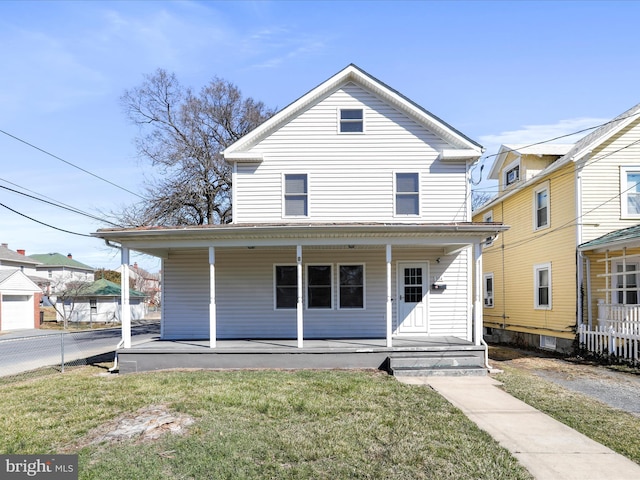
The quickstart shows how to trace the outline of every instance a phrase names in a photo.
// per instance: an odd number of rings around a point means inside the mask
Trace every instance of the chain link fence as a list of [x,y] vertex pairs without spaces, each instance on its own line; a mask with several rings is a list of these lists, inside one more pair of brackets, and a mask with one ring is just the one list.
[[[121,339],[121,328],[107,328],[102,329],[74,332],[63,331],[47,332],[35,330],[27,332],[15,333],[0,336],[0,378],[7,379],[17,376],[21,377],[39,376],[44,372],[48,373],[55,371],[63,373],[70,368],[101,362],[114,362],[115,352]],[[159,331],[159,326],[157,322],[142,322],[131,331],[140,338],[144,335],[151,336]]]

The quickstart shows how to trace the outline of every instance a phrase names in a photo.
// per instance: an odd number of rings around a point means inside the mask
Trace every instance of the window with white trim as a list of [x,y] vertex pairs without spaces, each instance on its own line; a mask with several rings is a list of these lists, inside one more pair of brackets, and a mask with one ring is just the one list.
[[484,288],[484,306],[488,308],[494,308],[494,277],[493,273],[487,273],[489,274],[484,274],[483,278]]
[[549,189],[548,182],[534,190],[534,229],[536,230],[549,227],[550,221],[549,196]]
[[364,309],[365,278],[364,271],[364,265],[360,264],[353,264],[351,265],[338,265],[339,275],[339,297],[338,304],[340,309]]
[[636,167],[621,167],[620,180],[621,218],[640,218],[640,169]]
[[620,262],[615,264],[615,271],[617,275],[614,276],[615,304],[634,305],[639,303],[639,295],[638,274],[639,266],[637,262],[628,262],[624,263]]
[[339,122],[339,133],[362,133],[364,130],[364,116],[363,109],[340,109],[339,113],[340,117]]
[[503,182],[504,186],[509,186],[519,181],[520,179],[520,160],[518,159],[511,163],[506,166],[503,171]]
[[307,308],[312,309],[330,309],[333,307],[332,298],[332,269],[331,265],[307,265]]
[[419,174],[413,172],[409,173],[405,172],[395,174],[395,211],[396,215],[419,215]]
[[[490,210],[489,211],[484,213],[483,218],[483,222],[487,222],[489,223],[493,222],[493,212],[494,211]],[[484,247],[489,247],[493,245],[494,237],[487,237],[484,243]]]
[[534,299],[534,309],[545,309],[550,310],[552,305],[552,289],[551,264],[549,263],[534,265],[534,280],[535,284]]
[[290,217],[293,216],[300,216],[304,217],[308,216],[308,181],[307,174],[284,174],[284,216]]
[[275,265],[274,270],[274,286],[275,290],[274,294],[275,300],[275,309],[295,309],[297,305],[297,265]]

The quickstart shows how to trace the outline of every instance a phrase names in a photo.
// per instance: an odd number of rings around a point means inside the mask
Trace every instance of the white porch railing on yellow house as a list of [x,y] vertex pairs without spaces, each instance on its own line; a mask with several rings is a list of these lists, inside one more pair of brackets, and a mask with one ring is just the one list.
[[640,362],[640,305],[602,304],[598,304],[598,325],[590,328],[584,324],[580,325],[578,331],[580,346],[590,352],[601,355],[610,355],[622,360],[630,361],[636,364]]
[[615,332],[633,335],[640,335],[640,305],[606,304],[602,303],[598,305],[598,325],[613,328]]

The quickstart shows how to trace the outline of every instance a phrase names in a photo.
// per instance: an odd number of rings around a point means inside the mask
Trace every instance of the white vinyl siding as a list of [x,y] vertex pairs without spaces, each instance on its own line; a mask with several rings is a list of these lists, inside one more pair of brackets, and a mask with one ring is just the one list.
[[[274,265],[293,265],[296,258],[296,247],[246,249],[248,248],[216,248],[216,287],[217,335],[218,339],[233,338],[296,338],[296,309],[275,309]],[[384,246],[359,249],[303,248],[303,275],[306,275],[306,265],[333,265],[334,282],[339,280],[336,271],[340,265],[364,265],[364,308],[304,309],[304,338],[384,338],[386,334],[386,258]],[[209,270],[207,249],[188,251],[172,251],[164,262],[164,290],[170,301],[165,296],[163,318],[163,339],[209,339]],[[431,335],[468,337],[469,294],[467,282],[467,250],[453,256],[442,257],[441,249],[425,249],[399,248],[394,250],[392,267],[395,272],[397,261],[430,261],[430,275],[447,284],[447,291],[430,296],[428,318]],[[339,287],[332,291],[333,305],[339,305]],[[396,292],[395,274],[391,291]],[[393,314],[395,320],[397,314],[394,301]],[[435,260],[441,257],[439,265]]]
[[[470,220],[467,205],[466,165],[464,161],[441,161],[436,159],[442,149],[451,148],[449,144],[370,93],[352,84],[347,84],[298,116],[253,147],[251,152],[260,152],[265,160],[259,163],[238,163],[234,185],[235,223],[264,223],[282,221],[282,171],[289,174],[306,173],[312,179],[308,218],[287,218],[287,222],[387,222],[410,221],[445,222]],[[420,217],[398,218],[394,210],[394,173],[399,171],[420,172]],[[336,130],[336,112],[341,108],[361,108],[365,110],[366,135],[341,135]]]
[[582,242],[595,239],[611,231],[628,227],[638,224],[639,218],[624,218],[624,198],[619,194],[627,188],[621,188],[621,179],[622,171],[640,171],[640,118],[602,145],[596,148],[577,164],[582,180],[581,198],[582,202]]

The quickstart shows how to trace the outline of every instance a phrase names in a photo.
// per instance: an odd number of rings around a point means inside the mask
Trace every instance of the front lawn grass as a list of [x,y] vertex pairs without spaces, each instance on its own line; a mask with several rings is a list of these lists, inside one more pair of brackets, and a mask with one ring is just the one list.
[[631,414],[611,407],[586,395],[566,389],[552,382],[545,380],[531,372],[507,366],[500,366],[505,371],[495,377],[502,382],[505,391],[517,398],[620,454],[640,464],[640,418]]
[[[114,376],[96,375],[100,368],[84,367],[64,373],[0,385],[0,452],[5,453],[34,454],[78,451],[81,479],[332,479],[355,478],[382,479],[531,479],[512,456],[450,404],[429,388],[404,385],[383,373],[367,371],[176,371]],[[193,417],[195,421],[184,435],[166,434],[156,440],[143,442],[134,439],[112,443],[88,444],[82,440],[92,429],[149,405],[163,405],[175,412]]]

